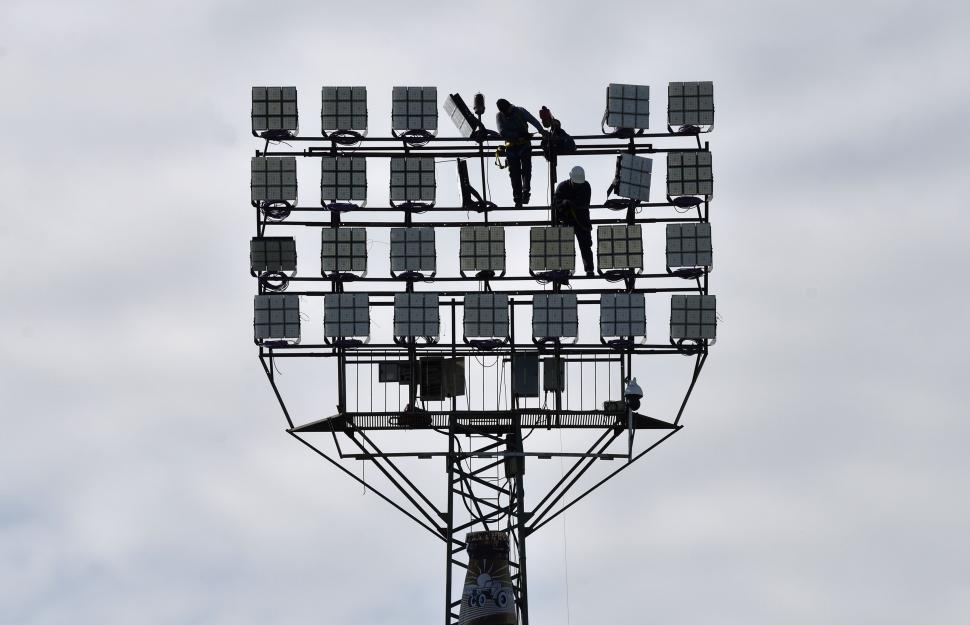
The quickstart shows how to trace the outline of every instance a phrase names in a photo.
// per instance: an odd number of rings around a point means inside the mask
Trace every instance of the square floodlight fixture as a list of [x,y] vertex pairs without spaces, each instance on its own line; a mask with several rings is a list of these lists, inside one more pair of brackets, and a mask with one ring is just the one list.
[[509,324],[508,295],[492,293],[469,293],[464,296],[463,305],[463,314],[464,336],[468,338],[507,338],[509,334]]
[[390,268],[393,273],[408,272],[422,272],[435,273],[436,266],[435,230],[431,227],[402,227],[390,229]]
[[280,204],[295,205],[297,201],[297,188],[296,161],[295,157],[251,157],[251,201],[258,206],[278,205]]
[[434,202],[436,193],[435,164],[434,159],[429,157],[391,157],[390,189],[390,201],[395,202]]
[[366,159],[361,157],[341,157],[323,156],[321,160],[321,205],[326,206],[327,202],[355,203],[366,204],[367,194]]
[[392,92],[392,130],[405,132],[410,131],[417,131],[436,132],[438,127],[437,94],[436,87],[414,87],[394,86]]
[[689,224],[668,224],[666,230],[666,267],[712,267],[712,256],[711,227],[709,223]]
[[710,80],[699,82],[670,82],[668,86],[668,123],[670,127],[689,126],[712,126],[714,122],[713,85]]
[[259,342],[267,340],[294,342],[298,341],[300,337],[300,322],[299,299],[297,295],[289,294],[261,294],[254,297],[254,337]]
[[298,133],[297,89],[293,86],[275,87],[253,86],[252,91],[252,107],[251,111],[252,131],[260,136],[277,137],[294,136]]
[[466,138],[470,138],[481,123],[472,113],[458,93],[448,95],[444,103],[444,110],[458,129],[461,135]]
[[644,260],[642,236],[642,229],[639,224],[633,225],[606,225],[597,227],[597,266],[602,270],[642,269],[644,265]]
[[393,314],[394,336],[399,337],[438,337],[440,325],[439,317],[438,298],[437,293],[415,293],[396,293],[394,299],[394,310]]
[[367,99],[366,87],[360,86],[323,86],[322,91],[321,122],[321,129],[324,134],[335,131],[366,133],[368,126]]
[[572,227],[564,226],[555,226],[549,227],[537,226],[530,229],[530,271],[534,272],[551,271],[575,271],[575,246],[574,231]]
[[322,228],[321,265],[321,272],[323,276],[336,273],[351,273],[362,274],[367,272],[367,252],[366,229],[361,227]]
[[649,86],[611,83],[607,88],[606,125],[614,128],[639,129],[647,129],[649,125]]
[[671,313],[670,330],[672,339],[714,340],[716,336],[716,300],[714,295],[673,295],[671,299]]
[[252,237],[250,245],[250,259],[251,273],[256,274],[275,272],[295,272],[297,263],[295,240],[291,237]]
[[368,337],[370,333],[369,298],[366,293],[333,293],[324,296],[324,335],[329,338],[349,338],[353,337],[364,338]]
[[650,187],[652,168],[652,159],[629,154],[623,154],[618,159],[618,180],[617,195],[637,201],[649,201]]
[[470,272],[490,271],[496,274],[502,273],[506,270],[505,247],[505,232],[503,226],[463,226],[460,230],[460,271],[465,272]]
[[667,156],[667,195],[671,197],[686,196],[709,196],[713,194],[712,185],[712,165],[711,154],[708,150],[698,152],[670,152]]
[[533,297],[533,336],[540,338],[555,338],[576,337],[578,329],[577,298],[575,294],[554,294],[538,294]]
[[646,336],[645,303],[645,296],[641,293],[606,293],[601,296],[600,317],[600,333],[602,338],[619,337]]

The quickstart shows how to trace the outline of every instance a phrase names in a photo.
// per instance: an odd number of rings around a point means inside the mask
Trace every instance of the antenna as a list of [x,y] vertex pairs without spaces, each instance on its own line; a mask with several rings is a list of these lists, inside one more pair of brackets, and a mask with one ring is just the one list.
[[[251,130],[261,143],[251,160],[251,201],[257,227],[250,244],[250,273],[256,280],[253,337],[263,369],[286,419],[287,432],[444,544],[445,583],[442,608],[445,625],[529,625],[528,538],[678,432],[689,399],[716,338],[716,301],[707,284],[713,265],[709,211],[714,189],[709,144],[698,139],[713,128],[713,87],[711,82],[669,83],[667,130],[649,133],[649,86],[610,83],[600,134],[578,135],[568,142],[546,142],[551,206],[503,206],[487,195],[486,174],[497,149],[512,148],[521,160],[540,147],[539,137],[520,138],[507,145],[482,123],[484,96],[475,94],[471,111],[457,92],[447,96],[443,106],[459,136],[439,136],[436,87],[393,87],[389,136],[368,137],[367,89],[361,85],[321,87],[321,136],[300,136],[296,87],[253,87]],[[556,183],[555,156],[567,153],[574,160],[608,159],[617,163],[614,181],[594,181],[589,219],[576,218],[586,207],[562,202],[579,181]],[[317,407],[332,414],[296,414],[277,381],[277,360],[315,369],[319,382],[294,391],[317,396]],[[673,365],[687,357],[692,365],[681,389],[652,388],[644,365],[647,358]],[[320,205],[299,203],[297,159],[318,160]],[[649,201],[655,153],[666,157],[666,194],[662,201]],[[459,173],[461,197],[442,198],[436,183],[440,168]],[[551,487],[532,480],[551,457],[570,465]],[[368,174],[389,174],[388,201],[368,193]],[[591,240],[597,242],[597,272],[576,273],[577,251],[591,259]],[[306,228],[320,229],[319,249],[297,251]],[[414,469],[422,461],[440,462],[442,481],[424,482],[429,472]],[[666,250],[645,248],[645,236],[665,228]],[[478,159],[482,194],[470,185],[467,160]],[[674,392],[677,412],[659,413],[657,396]],[[669,306],[669,337],[650,339],[668,320],[647,318]],[[350,468],[359,461],[376,465],[366,483]],[[561,444],[564,429],[587,442]]]

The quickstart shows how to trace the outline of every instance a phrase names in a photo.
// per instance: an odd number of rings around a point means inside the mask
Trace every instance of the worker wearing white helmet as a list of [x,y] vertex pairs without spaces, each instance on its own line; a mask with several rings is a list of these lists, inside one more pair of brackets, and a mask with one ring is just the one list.
[[564,225],[573,227],[575,235],[581,254],[585,271],[587,276],[594,276],[594,260],[592,250],[592,225],[590,219],[590,210],[591,188],[589,184],[585,179],[585,172],[583,168],[577,165],[570,170],[569,179],[560,183],[556,187],[552,203],[558,222]]

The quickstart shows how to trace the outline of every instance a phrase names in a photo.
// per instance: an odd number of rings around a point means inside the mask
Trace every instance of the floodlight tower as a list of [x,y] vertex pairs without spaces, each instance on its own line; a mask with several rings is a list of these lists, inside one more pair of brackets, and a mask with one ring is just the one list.
[[[574,229],[561,225],[554,206],[501,207],[488,197],[486,163],[501,140],[483,124],[484,98],[476,95],[474,116],[457,93],[448,96],[443,106],[462,136],[438,136],[438,95],[435,87],[393,87],[391,137],[368,137],[367,88],[360,86],[324,86],[321,91],[321,135],[300,136],[296,87],[253,87],[252,132],[264,142],[251,159],[251,199],[257,228],[251,243],[250,272],[257,280],[253,332],[262,366],[287,422],[289,434],[443,542],[445,549],[444,625],[528,625],[527,538],[683,428],[680,420],[716,337],[715,299],[707,282],[713,265],[709,208],[713,196],[710,145],[699,137],[713,128],[713,88],[710,82],[669,83],[667,132],[649,133],[649,86],[609,84],[601,135],[576,135],[572,158],[615,158],[615,176],[602,202],[593,205],[598,274],[577,277]],[[291,414],[275,373],[280,358],[325,367],[336,383],[336,412],[308,415]],[[693,365],[674,414],[647,416],[651,404],[635,377],[646,358],[690,357]],[[284,233],[307,228],[320,228],[320,271],[298,271],[296,239]],[[526,467],[556,456],[571,463],[551,487],[526,494]],[[320,206],[299,202],[296,159],[320,159]],[[442,205],[437,193],[437,159],[456,160],[461,188],[461,205]],[[647,301],[669,300],[669,340],[647,342]],[[389,168],[388,204],[368,204],[368,162]],[[408,461],[443,460],[444,496],[420,482]],[[654,154],[666,154],[666,201],[650,202]],[[385,238],[389,246],[387,275],[374,275],[367,242]],[[644,229],[666,227],[666,254],[645,254]],[[558,448],[542,445],[545,434],[582,433],[589,444]],[[382,482],[364,481],[343,464],[354,460],[373,464]],[[581,329],[580,310],[599,311],[598,335],[593,341]],[[506,245],[513,236],[528,240],[528,265],[507,254]],[[481,191],[471,187],[466,160],[478,158],[482,177]],[[300,309],[323,312],[322,327],[304,327]],[[436,233],[459,229],[454,250]],[[556,191],[555,156],[550,154],[550,192]],[[620,461],[613,470],[596,475],[600,461]],[[664,271],[648,272],[651,260]]]

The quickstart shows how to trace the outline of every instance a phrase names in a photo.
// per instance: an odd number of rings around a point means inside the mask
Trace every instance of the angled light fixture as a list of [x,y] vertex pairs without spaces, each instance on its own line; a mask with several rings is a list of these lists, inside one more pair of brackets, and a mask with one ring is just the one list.
[[698,341],[712,341],[716,339],[716,299],[714,295],[672,295],[671,302],[670,333],[672,341],[681,342],[685,340]]
[[390,269],[393,277],[405,279],[423,279],[433,276],[436,272],[435,230],[431,227],[400,227],[390,229]]
[[564,338],[577,337],[578,325],[577,296],[573,294],[538,294],[533,297],[533,337],[539,341],[558,340]]
[[699,132],[708,132],[713,128],[714,120],[713,85],[711,81],[693,82],[670,82],[668,86],[668,129],[672,132],[687,134],[695,134]]
[[440,330],[440,326],[438,297],[437,293],[415,293],[397,293],[394,297],[394,310],[393,315],[394,337],[403,339],[424,337],[437,340]]
[[[611,83],[607,88],[606,110],[603,117],[604,133],[632,136],[649,127],[649,86]],[[606,133],[606,126],[614,128],[613,133]]]
[[253,134],[271,140],[280,140],[296,136],[298,132],[297,90],[294,86],[277,87],[253,86],[252,91],[252,101],[251,118]]
[[434,205],[436,193],[435,164],[434,159],[429,157],[392,157],[390,165],[390,199],[392,206],[405,208],[418,209],[426,208]]
[[324,296],[324,336],[327,341],[345,347],[357,346],[363,342],[359,339],[366,339],[370,333],[369,298],[366,293],[332,293]]
[[[666,228],[666,266],[669,273],[691,277],[702,276],[705,270],[709,270],[713,266],[712,256],[711,227],[709,223],[668,224]],[[674,271],[674,268],[703,268],[698,272],[692,272]]]
[[321,92],[322,97],[321,116],[321,128],[323,135],[335,140],[339,143],[354,143],[367,134],[368,126],[367,96],[366,87],[360,86],[323,86]]
[[361,276],[367,273],[367,252],[366,229],[362,227],[340,227],[338,228],[323,228],[321,238],[321,272],[322,276],[349,274]]
[[257,344],[269,345],[296,344],[300,339],[300,321],[299,300],[298,296],[289,294],[262,294],[254,296],[254,338]]
[[608,199],[604,205],[611,208],[626,208],[632,204],[649,201],[652,169],[652,159],[629,154],[621,154],[617,159],[614,179],[607,191],[607,195],[614,193],[625,200],[613,199]]
[[366,159],[359,157],[331,156],[323,156],[321,160],[321,205],[332,210],[347,210],[366,206],[367,194]]
[[506,268],[505,249],[505,229],[501,226],[463,226],[460,230],[460,271],[462,275],[473,274],[481,278],[500,276],[504,274]]

